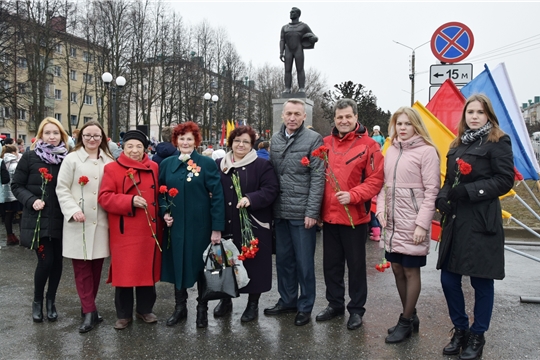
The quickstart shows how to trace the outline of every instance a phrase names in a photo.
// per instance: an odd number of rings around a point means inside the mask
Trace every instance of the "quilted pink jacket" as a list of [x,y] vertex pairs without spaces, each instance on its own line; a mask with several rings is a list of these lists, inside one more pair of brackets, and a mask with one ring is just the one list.
[[[406,141],[402,142],[396,139],[386,152],[384,163],[384,185],[377,199],[377,213],[386,212],[387,224],[380,245],[385,247],[386,251],[391,252],[417,256],[428,255],[429,247],[431,223],[435,210],[435,200],[440,188],[440,161],[436,150],[433,146],[426,144],[422,137],[417,135]],[[413,238],[414,231],[417,225],[429,231],[426,240],[418,245],[414,245]]]

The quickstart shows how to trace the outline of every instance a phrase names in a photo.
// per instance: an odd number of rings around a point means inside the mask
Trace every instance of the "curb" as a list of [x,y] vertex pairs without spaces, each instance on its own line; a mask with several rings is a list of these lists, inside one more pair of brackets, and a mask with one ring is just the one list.
[[[504,230],[505,236],[506,238],[519,239],[524,241],[539,242],[540,242],[540,238],[533,235],[528,231],[520,227],[505,227]],[[540,234],[540,229],[536,228],[533,228],[534,231]]]

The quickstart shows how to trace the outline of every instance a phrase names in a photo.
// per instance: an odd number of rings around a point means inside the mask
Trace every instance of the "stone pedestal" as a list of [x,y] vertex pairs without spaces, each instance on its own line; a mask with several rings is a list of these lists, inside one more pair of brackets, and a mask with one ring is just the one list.
[[[279,131],[283,122],[282,117],[283,108],[283,104],[289,99],[287,98],[280,98],[278,99],[272,99],[273,111],[273,134]],[[304,97],[298,97],[290,96],[303,101],[306,103],[306,114],[307,116],[304,122],[304,126],[312,126],[313,118],[313,101]]]

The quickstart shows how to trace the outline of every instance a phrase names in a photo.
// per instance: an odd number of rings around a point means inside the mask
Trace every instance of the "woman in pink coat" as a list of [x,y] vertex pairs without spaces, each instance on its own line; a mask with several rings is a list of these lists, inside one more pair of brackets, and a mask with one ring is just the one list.
[[389,126],[392,144],[386,152],[384,164],[384,185],[377,199],[377,217],[384,230],[381,246],[385,248],[385,257],[391,263],[403,309],[397,325],[388,330],[389,334],[386,338],[387,343],[401,342],[410,336],[413,330],[418,330],[419,322],[415,309],[421,288],[420,267],[426,266],[426,257],[429,251],[429,231],[435,210],[435,200],[440,188],[440,161],[437,151],[430,138],[418,112],[411,107],[401,107],[393,114]]

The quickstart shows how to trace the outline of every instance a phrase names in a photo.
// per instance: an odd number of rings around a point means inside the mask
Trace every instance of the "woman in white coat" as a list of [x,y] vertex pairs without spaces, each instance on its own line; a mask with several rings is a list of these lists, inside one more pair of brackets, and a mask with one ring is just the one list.
[[102,320],[97,311],[95,300],[98,290],[104,258],[110,257],[107,214],[98,203],[99,188],[103,177],[104,167],[108,163],[114,161],[107,144],[107,138],[101,125],[94,120],[83,124],[74,151],[67,155],[63,162],[59,172],[56,190],[62,212],[64,216],[63,235],[63,257],[72,259],[77,291],[80,298],[84,320],[79,328],[80,334],[92,330],[97,322]]

